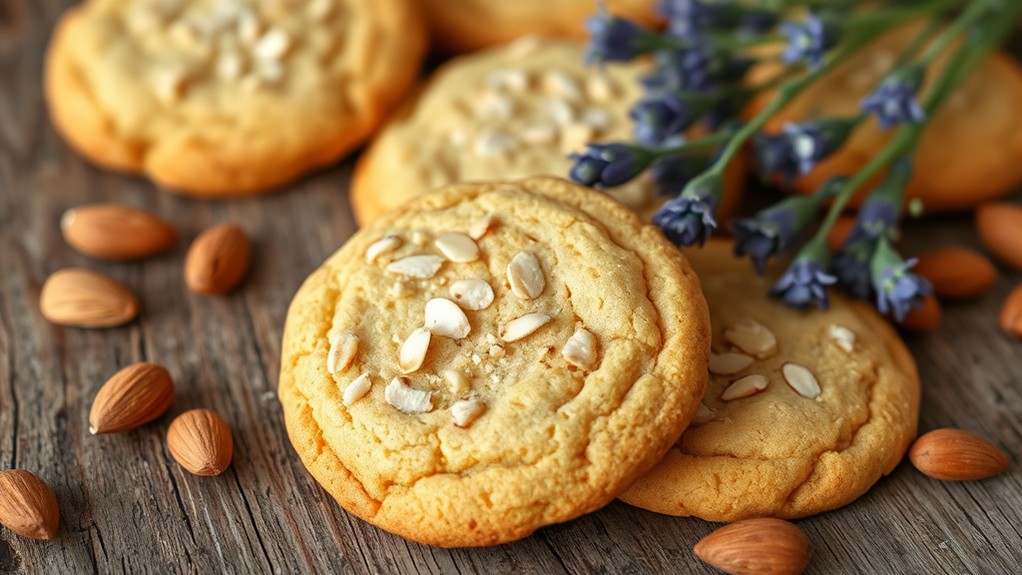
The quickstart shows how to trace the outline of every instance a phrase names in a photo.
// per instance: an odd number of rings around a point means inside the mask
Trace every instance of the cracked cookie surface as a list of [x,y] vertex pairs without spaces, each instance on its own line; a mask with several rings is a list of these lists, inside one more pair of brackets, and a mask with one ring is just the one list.
[[564,521],[603,506],[661,458],[693,416],[705,389],[709,344],[709,320],[697,279],[682,255],[654,228],[608,197],[559,179],[536,178],[513,182],[451,186],[392,211],[355,235],[303,284],[291,305],[285,330],[279,394],[291,440],[309,470],[345,509],[380,527],[416,541],[443,546],[490,545],[522,538],[543,525]]
[[727,522],[764,515],[796,519],[849,504],[897,466],[915,435],[918,421],[920,389],[914,361],[895,331],[867,305],[831,291],[831,310],[798,312],[769,297],[770,279],[756,276],[748,261],[732,258],[730,242],[714,241],[701,250],[685,251],[701,281],[710,309],[713,332],[710,380],[703,403],[689,428],[656,467],[620,497],[624,502],[657,512]]
[[46,94],[54,124],[74,148],[96,163],[109,168],[144,173],[168,189],[195,195],[224,196],[255,193],[276,187],[311,169],[333,162],[370,135],[417,76],[426,42],[417,6],[410,0],[371,2],[346,0],[92,0],[66,11],[56,29],[47,55]]

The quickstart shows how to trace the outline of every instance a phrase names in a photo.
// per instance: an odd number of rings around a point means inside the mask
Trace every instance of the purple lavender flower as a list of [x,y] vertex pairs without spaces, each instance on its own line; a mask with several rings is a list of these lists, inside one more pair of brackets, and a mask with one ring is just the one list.
[[872,277],[870,264],[878,242],[874,239],[864,237],[856,240],[847,242],[835,255],[830,264],[830,270],[837,279],[840,287],[857,298],[864,299],[869,299],[873,293]]
[[891,313],[897,321],[901,321],[911,309],[921,304],[925,297],[932,291],[932,287],[928,281],[909,271],[916,263],[916,259],[904,260],[895,252],[886,238],[882,238],[878,242],[871,264],[877,307],[882,314]]
[[570,179],[587,186],[597,186],[612,187],[620,185],[634,178],[648,166],[650,161],[649,157],[638,148],[624,144],[613,143],[609,144],[588,144],[585,154],[572,154],[568,156],[575,162],[569,172]]
[[739,33],[749,36],[759,35],[767,32],[771,30],[777,25],[778,19],[778,13],[767,10],[761,10],[751,7],[745,7],[739,23]]
[[658,226],[671,241],[682,247],[689,247],[697,244],[701,246],[708,240],[717,225],[713,215],[721,190],[720,178],[712,177],[703,177],[688,184],[683,192],[677,197],[667,201],[653,216],[653,223]]
[[670,35],[680,38],[689,39],[696,37],[703,31],[710,29],[728,28],[737,24],[740,20],[742,9],[731,0],[720,0],[713,2],[707,2],[699,0],[663,0],[660,4],[660,12],[667,20],[667,30]]
[[655,68],[653,73],[645,76],[641,79],[642,84],[649,90],[682,91],[694,91],[703,90],[709,87],[711,83],[712,54],[702,46],[697,45],[690,48],[665,50],[657,51],[655,55]]
[[674,195],[684,188],[690,181],[704,169],[706,164],[705,157],[701,158],[693,157],[681,154],[677,154],[659,158],[653,162],[649,169],[649,175],[656,184],[660,193]]
[[925,70],[923,66],[917,64],[900,68],[889,74],[871,94],[861,101],[860,108],[867,113],[875,114],[881,126],[886,129],[901,123],[917,123],[926,120],[926,112],[915,98],[924,78]]
[[635,138],[641,143],[649,145],[661,144],[667,139],[684,131],[694,120],[696,115],[691,104],[674,93],[665,92],[647,97],[640,101],[632,107],[629,114],[634,123]]
[[755,154],[761,171],[766,178],[775,173],[780,174],[789,184],[796,176],[810,172],[818,163],[832,154],[844,144],[858,122],[858,118],[826,118],[821,120],[786,124],[782,134],[774,135],[759,134],[754,139]]
[[629,61],[656,48],[657,35],[632,21],[614,16],[607,12],[605,5],[601,5],[597,14],[587,19],[586,27],[590,35],[590,41],[586,49],[585,60],[587,64],[618,61]]
[[732,227],[736,237],[734,253],[737,257],[750,256],[759,275],[765,273],[768,259],[775,256],[790,246],[795,238],[808,224],[816,212],[822,198],[813,196],[792,196],[769,208],[758,213],[754,217],[737,219],[732,222]]
[[771,290],[770,295],[781,298],[787,305],[801,309],[814,305],[822,309],[827,309],[829,304],[826,292],[826,288],[837,281],[835,277],[825,272],[827,263],[826,249],[820,241],[814,239],[803,248],[784,274],[779,279]]
[[787,36],[788,44],[782,56],[784,62],[790,64],[803,60],[807,61],[810,67],[817,67],[822,63],[825,52],[835,45],[838,39],[836,30],[828,26],[817,16],[809,14],[804,23],[788,21],[781,24],[779,29]]

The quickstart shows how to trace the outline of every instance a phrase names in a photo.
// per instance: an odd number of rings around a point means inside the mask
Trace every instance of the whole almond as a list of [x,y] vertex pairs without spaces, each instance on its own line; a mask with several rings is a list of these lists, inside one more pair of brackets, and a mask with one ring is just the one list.
[[163,367],[157,364],[144,362],[131,365],[119,371],[106,381],[97,394],[92,405],[89,418],[90,430],[91,434],[114,433],[135,428],[156,419],[168,409],[174,398],[174,386],[169,372]]
[[908,312],[899,324],[902,327],[911,331],[922,332],[928,332],[936,330],[941,323],[942,313],[941,307],[935,295],[931,294],[926,296],[922,303]]
[[992,202],[981,205],[976,211],[976,222],[979,238],[987,249],[994,255],[1005,263],[1017,269],[1022,269],[1022,207],[1003,202]]
[[135,296],[120,284],[111,278],[93,271],[81,268],[67,268],[53,273],[45,282],[42,288],[40,298],[40,307],[42,315],[48,320],[56,324],[77,327],[96,328],[117,326],[128,322],[135,318],[138,312],[139,305]]
[[989,259],[975,250],[959,247],[947,247],[930,250],[920,255],[914,271],[931,282],[937,296],[954,299],[969,298],[980,295],[993,287],[997,277],[997,270]]
[[801,573],[807,567],[810,557],[810,547],[808,539],[798,527],[789,522],[774,518],[759,518],[739,521],[718,529],[706,536],[695,545],[694,552],[699,558],[718,569],[737,575],[751,574],[766,575],[784,575]]
[[1003,472],[1008,466],[1007,456],[1000,450],[979,436],[959,429],[945,428],[931,431],[918,438],[909,450],[909,459],[918,470],[932,478],[950,481],[969,481],[987,478]]
[[1018,338],[1022,338],[1022,284],[1019,284],[1006,298],[1001,309],[999,321],[1001,329],[1008,335]]
[[167,438],[167,446],[175,460],[193,474],[203,476],[215,476],[223,472],[230,464],[233,452],[233,441],[230,429],[216,413],[205,409],[195,409],[186,412],[175,418],[168,429]]
[[223,294],[229,292],[243,279],[248,267],[250,255],[250,242],[244,231],[238,226],[231,224],[225,224],[210,228],[200,234],[191,244],[186,257],[184,270],[186,283],[192,291],[202,294]]
[[167,250],[177,241],[177,233],[170,225],[156,215],[136,208],[115,204],[91,204],[70,209],[65,212],[60,221],[61,231],[68,244],[80,253],[101,259],[118,260],[127,260],[145,257]]
[[57,532],[59,521],[59,511],[56,499],[52,491],[45,482],[33,473],[25,470],[8,470],[0,472],[0,523],[22,536],[37,539],[52,539]]

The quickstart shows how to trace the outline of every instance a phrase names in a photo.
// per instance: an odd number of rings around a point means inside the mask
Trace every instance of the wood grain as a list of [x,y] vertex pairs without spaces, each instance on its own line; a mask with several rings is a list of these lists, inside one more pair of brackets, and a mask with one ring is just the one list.
[[[161,193],[145,180],[96,170],[72,153],[53,132],[43,103],[40,84],[44,44],[66,0],[0,0],[0,468],[30,468],[50,483],[61,506],[60,536],[49,542],[26,540],[0,528],[0,573],[650,573],[712,573],[690,552],[693,544],[716,526],[701,521],[660,516],[615,503],[588,517],[546,529],[520,542],[487,549],[441,550],[403,541],[346,514],[311,480],[288,443],[275,393],[282,327],[288,301],[302,280],[355,229],[345,195],[352,162],[315,174],[275,195],[231,202],[200,202]],[[934,335],[908,337],[925,383],[921,430],[954,425],[985,436],[1008,453],[1014,464],[1007,474],[987,481],[956,484],[928,480],[905,463],[858,502],[840,510],[798,522],[815,546],[810,573],[1017,573],[1022,571],[1022,433],[1022,342],[1008,340],[995,327],[1001,299],[1022,277],[1005,271],[993,292],[976,301],[946,306],[944,327]],[[94,200],[119,202],[155,211],[173,223],[185,239],[172,251],[143,262],[123,264],[93,261],[72,251],[59,237],[57,222],[64,209]],[[49,273],[66,266],[86,266],[112,276],[134,291],[144,304],[141,318],[125,327],[98,331],[61,328],[45,322],[37,311],[40,286]],[[174,376],[179,394],[170,412],[154,424],[123,434],[92,438],[86,429],[90,401],[102,383],[120,367],[137,360],[164,363]],[[254,266],[240,289],[228,297],[202,297],[187,291],[181,269],[187,241],[208,226],[223,222],[240,223],[254,239]],[[233,427],[237,444],[234,465],[219,478],[189,476],[168,456],[163,437],[173,415],[195,407],[215,409]],[[967,217],[950,217],[913,224],[906,244],[910,251],[947,243],[978,247]]]

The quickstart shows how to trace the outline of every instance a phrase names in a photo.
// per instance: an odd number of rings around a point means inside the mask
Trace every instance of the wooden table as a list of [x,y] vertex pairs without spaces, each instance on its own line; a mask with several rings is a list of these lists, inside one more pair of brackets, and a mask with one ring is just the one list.
[[[47,542],[24,539],[0,528],[0,572],[257,573],[712,573],[690,552],[694,543],[717,525],[651,514],[616,502],[589,516],[543,530],[523,541],[490,549],[444,550],[414,544],[379,530],[342,511],[311,478],[288,443],[276,392],[282,326],[288,302],[302,280],[355,229],[346,197],[351,161],[313,175],[277,194],[238,201],[199,202],[159,192],[146,180],[98,171],[71,152],[52,130],[42,98],[40,80],[45,42],[65,0],[0,0],[0,468],[33,469],[54,488],[62,512],[59,537]],[[813,543],[812,573],[1020,573],[1022,563],[1022,342],[1010,341],[995,328],[1002,298],[1022,275],[1004,273],[993,292],[976,301],[946,306],[942,329],[934,335],[908,337],[924,382],[921,430],[952,425],[977,432],[1007,451],[1015,464],[1006,474],[989,481],[956,484],[929,480],[906,463],[857,502],[841,510],[798,522]],[[233,427],[236,447],[234,465],[219,478],[199,478],[184,472],[170,457],[163,441],[170,415],[140,430],[96,438],[87,433],[87,413],[96,390],[117,368],[143,359],[163,363],[175,377],[178,393],[171,414],[202,406],[219,411]],[[72,252],[58,234],[58,219],[65,208],[94,201],[121,202],[155,211],[173,223],[186,239],[171,252],[140,263],[104,263]],[[47,323],[38,312],[39,287],[50,273],[67,266],[87,266],[120,280],[144,302],[141,318],[125,327],[100,331],[61,328]],[[255,240],[255,264],[242,289],[225,298],[191,295],[182,282],[182,262],[188,239],[212,223],[240,222]],[[911,225],[909,252],[940,244],[976,244],[969,217],[948,217]]]

